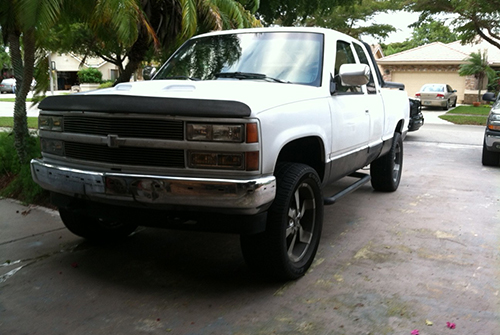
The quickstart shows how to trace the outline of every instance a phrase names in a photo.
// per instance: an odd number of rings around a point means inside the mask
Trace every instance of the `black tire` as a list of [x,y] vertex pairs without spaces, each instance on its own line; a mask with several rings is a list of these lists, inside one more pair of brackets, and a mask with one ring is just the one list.
[[487,166],[498,166],[500,161],[500,153],[496,152],[488,151],[487,147],[485,143],[483,143],[482,158],[482,165]]
[[60,216],[65,226],[74,234],[92,241],[101,242],[118,240],[126,237],[136,230],[137,225],[116,221],[106,220],[90,217],[65,208],[59,208]]
[[447,100],[446,105],[447,106],[443,107],[443,110],[447,111],[450,107],[450,102],[451,101]]
[[453,104],[452,107],[456,107],[457,106],[457,102],[458,98],[456,99],[455,99]]
[[399,185],[402,174],[403,160],[403,143],[401,134],[396,132],[394,135],[392,146],[389,152],[383,156],[378,158],[370,164],[371,185],[377,191],[390,192],[396,191]]
[[242,252],[246,262],[253,269],[279,280],[294,280],[304,275],[309,268],[315,257],[321,236],[323,217],[323,198],[319,178],[315,170],[305,164],[289,163],[278,164],[275,175],[277,179],[277,193],[274,201],[268,212],[266,231],[262,233],[253,235],[242,235],[240,239]]

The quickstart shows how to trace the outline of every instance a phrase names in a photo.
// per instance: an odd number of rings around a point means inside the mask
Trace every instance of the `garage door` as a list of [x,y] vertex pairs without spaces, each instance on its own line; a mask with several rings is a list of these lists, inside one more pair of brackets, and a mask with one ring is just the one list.
[[457,72],[395,72],[392,73],[392,81],[403,83],[409,96],[413,97],[420,89],[424,84],[431,83],[441,83],[450,85],[455,90],[457,90],[458,100],[459,103],[464,100],[465,81],[464,77],[459,76]]

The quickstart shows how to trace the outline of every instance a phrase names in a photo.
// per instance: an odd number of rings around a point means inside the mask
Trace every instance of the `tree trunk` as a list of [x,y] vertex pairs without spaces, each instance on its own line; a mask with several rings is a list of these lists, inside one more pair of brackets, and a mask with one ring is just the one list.
[[[27,161],[27,140],[29,136],[26,113],[26,97],[29,90],[29,86],[31,82],[31,77],[28,80],[25,76],[25,71],[27,64],[23,60],[20,45],[20,34],[9,33],[8,37],[9,47],[16,83],[14,111],[13,116],[14,120],[14,124],[13,128],[15,148],[20,162],[23,163]],[[25,44],[24,52],[25,59],[29,58],[28,53],[33,51],[33,60],[34,58],[34,41],[28,34],[22,37]],[[28,47],[31,40],[33,43],[33,48]],[[31,68],[31,76],[33,71],[33,65]],[[26,89],[26,84],[28,85],[28,89]]]
[[479,103],[480,102],[482,101],[481,92],[483,84],[483,82],[484,78],[483,73],[479,73],[478,80],[478,95],[477,99]]
[[131,77],[139,67],[144,59],[147,52],[151,44],[150,38],[145,28],[141,27],[138,37],[136,41],[131,48],[127,54],[128,62],[124,70],[120,74],[115,83],[115,85],[119,83],[125,82],[129,82]]

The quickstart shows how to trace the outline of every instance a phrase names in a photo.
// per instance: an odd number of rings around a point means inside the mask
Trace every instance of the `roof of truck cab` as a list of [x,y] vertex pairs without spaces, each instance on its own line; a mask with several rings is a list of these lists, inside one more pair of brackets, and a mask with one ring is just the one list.
[[215,31],[195,36],[192,38],[198,38],[206,36],[221,35],[243,33],[265,33],[276,32],[313,33],[317,33],[327,35],[329,36],[346,40],[357,40],[352,37],[343,33],[330,29],[326,28],[312,27],[266,27],[264,28],[249,28],[229,30]]

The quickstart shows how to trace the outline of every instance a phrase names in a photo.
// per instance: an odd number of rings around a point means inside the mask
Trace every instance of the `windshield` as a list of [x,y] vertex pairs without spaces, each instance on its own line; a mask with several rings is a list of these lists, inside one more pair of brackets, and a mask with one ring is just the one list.
[[154,79],[229,80],[264,80],[283,83],[292,83],[319,86],[321,81],[323,45],[323,35],[314,33],[268,32],[270,33],[248,33],[225,35],[216,35],[193,39],[185,43],[169,60],[160,70]]

